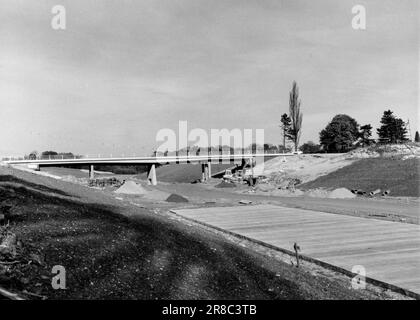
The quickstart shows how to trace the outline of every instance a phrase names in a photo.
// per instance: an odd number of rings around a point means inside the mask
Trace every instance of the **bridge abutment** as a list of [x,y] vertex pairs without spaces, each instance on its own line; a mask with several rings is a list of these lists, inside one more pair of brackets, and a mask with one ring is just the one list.
[[33,170],[36,171],[40,171],[40,167],[39,164],[37,164],[31,163],[27,165],[28,168]]
[[201,164],[202,168],[202,182],[206,182],[210,179],[211,175],[211,163],[210,163],[206,162],[208,163],[203,163]]

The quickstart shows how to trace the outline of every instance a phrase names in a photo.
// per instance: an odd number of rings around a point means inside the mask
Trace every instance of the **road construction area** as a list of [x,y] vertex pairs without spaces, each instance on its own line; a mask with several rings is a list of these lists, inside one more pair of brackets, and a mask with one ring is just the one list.
[[[239,245],[219,234],[179,220],[168,210],[189,207],[223,205],[227,203],[207,204],[201,200],[201,204],[183,193],[190,202],[171,202],[162,191],[155,197],[149,197],[152,188],[142,195],[116,193],[110,190],[94,188],[79,184],[10,168],[0,167],[0,200],[3,217],[0,238],[2,249],[0,256],[0,288],[27,299],[239,299],[408,299],[406,295],[370,286],[363,290],[351,289],[351,277],[324,269],[315,273],[313,269],[303,266],[299,268],[248,246]],[[64,266],[67,274],[66,290],[54,290],[51,285],[51,271],[54,265]]]
[[183,209],[172,210],[179,215],[191,219],[278,247],[293,251],[295,242],[300,248],[300,254],[304,255],[353,272],[356,265],[364,268],[367,277],[397,286],[420,294],[420,226],[418,225],[354,217],[309,210],[305,210],[271,205],[244,206]]
[[[0,166],[0,246],[4,246],[0,259],[0,286],[27,298],[67,298],[200,299],[403,299],[414,296],[370,283],[364,291],[351,288],[353,276],[341,271],[351,271],[355,265],[362,265],[368,277],[414,292],[419,292],[419,211],[417,159],[365,159],[354,161],[341,156],[303,156],[296,159],[297,163],[274,159],[266,165],[272,172],[255,186],[214,178],[199,184],[196,179],[200,173],[194,165],[171,165],[158,168],[158,179],[163,171],[168,179],[153,187],[142,174],[115,174],[100,171],[96,180],[89,179],[85,170],[73,168],[49,168],[39,171]],[[270,244],[276,249],[292,251],[295,242],[301,249],[300,254],[340,269],[304,263],[296,268],[293,254],[274,255],[261,243]],[[64,291],[51,290],[51,267],[57,264],[67,266],[69,288]],[[354,188],[370,191],[378,188],[391,190],[391,195],[357,195],[349,191]],[[290,189],[290,181],[303,183]],[[230,233],[254,239],[245,240]],[[337,171],[328,172],[331,164]],[[202,221],[214,227],[204,227]],[[202,222],[193,223],[191,218]]]

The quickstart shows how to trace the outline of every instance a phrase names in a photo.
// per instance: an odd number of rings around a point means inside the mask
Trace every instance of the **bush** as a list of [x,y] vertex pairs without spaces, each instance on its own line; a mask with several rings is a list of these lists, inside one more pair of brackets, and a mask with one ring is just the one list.
[[309,141],[300,146],[299,150],[303,152],[305,154],[320,153],[321,151],[321,146],[314,143],[315,142]]

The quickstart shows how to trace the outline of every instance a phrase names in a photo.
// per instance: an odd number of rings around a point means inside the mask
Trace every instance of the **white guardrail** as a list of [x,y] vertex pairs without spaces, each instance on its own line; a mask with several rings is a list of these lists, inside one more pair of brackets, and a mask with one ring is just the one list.
[[67,158],[63,157],[59,158],[55,157],[32,159],[25,159],[21,157],[6,157],[2,159],[2,162],[8,164],[79,164],[86,163],[84,164],[93,163],[134,163],[138,164],[145,163],[163,163],[186,162],[208,162],[223,160],[236,160],[266,157],[291,156],[297,155],[299,153],[244,153],[242,154],[221,154],[199,155],[186,155],[172,156],[140,157],[133,156],[131,157],[96,157],[92,158],[86,157],[79,157]]

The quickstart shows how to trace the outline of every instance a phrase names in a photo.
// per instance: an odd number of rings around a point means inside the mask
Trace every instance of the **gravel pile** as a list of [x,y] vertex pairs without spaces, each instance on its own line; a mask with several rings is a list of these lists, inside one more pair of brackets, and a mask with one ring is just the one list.
[[115,193],[122,194],[130,194],[143,195],[147,193],[147,191],[140,185],[133,181],[125,181],[123,185],[121,187],[114,191]]

